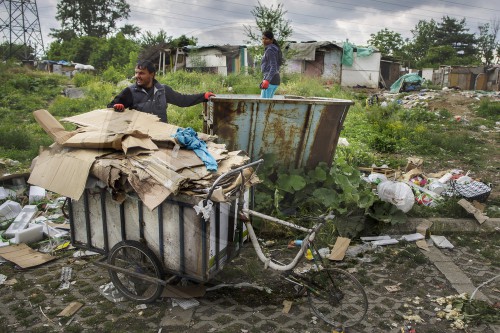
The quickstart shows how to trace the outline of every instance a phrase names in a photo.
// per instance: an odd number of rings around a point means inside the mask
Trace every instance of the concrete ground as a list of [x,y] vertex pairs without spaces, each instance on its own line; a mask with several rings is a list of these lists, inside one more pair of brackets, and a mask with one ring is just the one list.
[[[232,332],[236,333],[257,332],[332,332],[332,328],[323,323],[310,312],[306,297],[293,297],[293,288],[275,272],[265,268],[257,259],[251,244],[245,244],[239,256],[230,263],[210,282],[209,287],[223,284],[234,285],[243,282],[272,289],[271,293],[251,287],[235,288],[230,286],[206,292],[204,296],[196,298],[198,304],[187,310],[175,305],[171,298],[162,298],[151,304],[143,305],[128,301],[112,302],[100,292],[100,288],[110,282],[107,270],[92,263],[97,257],[74,258],[71,250],[58,255],[58,259],[34,268],[21,271],[8,261],[0,265],[0,273],[7,277],[0,287],[0,332]],[[438,303],[439,298],[451,296],[466,292],[489,304],[500,304],[500,261],[500,220],[492,219],[479,229],[475,220],[454,221],[439,219],[433,221],[432,234],[444,234],[453,245],[454,249],[442,249],[432,246],[426,251],[417,248],[414,243],[402,243],[385,246],[376,251],[369,251],[357,256],[346,258],[340,265],[353,273],[363,285],[369,297],[369,309],[365,320],[347,332],[399,332],[410,324],[417,332],[442,332],[465,331],[451,328],[453,321],[439,318],[437,313],[445,307]],[[500,333],[500,326],[487,323],[483,314],[483,319],[468,325],[466,332]],[[57,315],[74,301],[83,305],[76,313],[64,318]],[[63,267],[71,267],[69,289],[61,289]],[[422,221],[411,221],[405,229],[388,230],[388,233],[401,234],[414,231],[413,227]],[[283,301],[291,302],[289,313],[284,313]],[[388,286],[397,286],[396,291],[388,291]],[[278,244],[274,250],[281,250]]]

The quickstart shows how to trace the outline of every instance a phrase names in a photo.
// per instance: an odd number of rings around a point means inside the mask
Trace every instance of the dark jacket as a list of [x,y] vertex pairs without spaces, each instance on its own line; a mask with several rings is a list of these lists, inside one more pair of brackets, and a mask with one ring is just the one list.
[[280,76],[279,72],[281,59],[280,51],[279,47],[275,44],[270,44],[265,47],[264,54],[261,63],[261,70],[263,74],[263,80],[267,80],[271,84],[276,85],[280,85]]
[[151,88],[149,92],[145,89],[134,84],[126,88],[114,98],[112,102],[107,105],[108,108],[112,108],[116,104],[123,104],[127,108],[133,109],[144,112],[153,114],[159,117],[162,122],[167,122],[167,113],[168,103],[181,107],[189,107],[206,101],[204,93],[196,94],[182,94],[175,91],[169,86],[160,84],[157,80],[154,80],[153,88]]

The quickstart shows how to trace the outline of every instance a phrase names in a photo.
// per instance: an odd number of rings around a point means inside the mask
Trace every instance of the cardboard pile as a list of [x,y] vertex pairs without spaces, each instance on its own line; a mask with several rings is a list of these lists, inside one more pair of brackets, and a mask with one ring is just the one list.
[[[131,110],[119,113],[108,109],[100,109],[61,120],[79,126],[73,131],[67,131],[47,110],[38,110],[34,112],[35,119],[54,140],[54,144],[44,149],[34,161],[28,182],[76,200],[80,198],[85,188],[100,185],[111,190],[114,199],[120,202],[125,200],[127,193],[135,192],[148,208],[153,209],[171,195],[181,192],[186,194],[204,196],[208,189],[219,176],[248,162],[249,158],[245,152],[241,151],[228,152],[223,144],[214,143],[216,137],[198,132],[198,138],[206,142],[208,151],[218,162],[218,170],[214,172],[208,171],[203,162],[192,150],[184,149],[177,144],[174,135],[179,127],[160,122],[158,117],[153,115]],[[226,201],[235,189],[243,182],[249,187],[259,181],[251,169],[246,169],[243,178],[238,173],[227,179],[215,193],[212,201]]]

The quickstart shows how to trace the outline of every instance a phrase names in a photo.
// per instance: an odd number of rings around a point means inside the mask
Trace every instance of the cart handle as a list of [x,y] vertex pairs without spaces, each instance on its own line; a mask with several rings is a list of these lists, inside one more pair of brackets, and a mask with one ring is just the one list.
[[[242,179],[243,177],[243,170],[251,167],[255,165],[259,166],[264,160],[260,159],[258,160],[250,163],[237,168],[229,171],[221,175],[215,180],[210,189],[207,196],[203,201],[203,206],[206,206],[218,184],[220,182],[224,179],[236,173],[241,173]],[[244,185],[243,182],[242,185]]]

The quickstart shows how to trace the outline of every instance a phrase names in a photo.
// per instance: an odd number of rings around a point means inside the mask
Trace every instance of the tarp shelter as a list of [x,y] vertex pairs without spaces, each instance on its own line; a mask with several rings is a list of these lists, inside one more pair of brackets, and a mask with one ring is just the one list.
[[342,73],[341,86],[346,87],[363,87],[375,89],[379,87],[381,60],[381,53],[373,47],[357,47],[347,42],[343,44]]
[[390,89],[391,94],[392,93],[397,93],[406,91],[410,91],[417,90],[420,86],[423,81],[422,77],[421,77],[416,73],[410,73],[402,76],[396,81],[393,84]]

